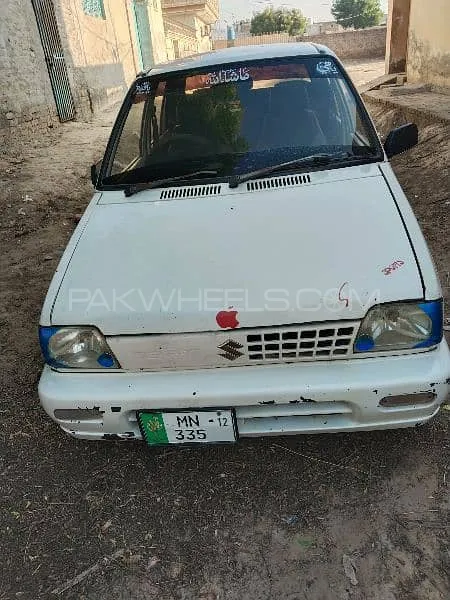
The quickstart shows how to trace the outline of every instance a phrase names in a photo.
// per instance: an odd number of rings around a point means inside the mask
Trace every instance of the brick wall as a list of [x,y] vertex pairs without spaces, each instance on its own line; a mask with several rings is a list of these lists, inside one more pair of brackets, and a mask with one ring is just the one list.
[[58,122],[55,105],[33,10],[29,0],[1,0],[0,5],[0,153],[16,149],[24,137],[33,143],[38,135],[52,127]]
[[372,28],[317,35],[306,37],[301,40],[325,45],[335,52],[338,57],[342,59],[363,58],[384,58],[386,50],[386,27],[376,27]]
[[[345,59],[356,58],[369,58],[384,57],[386,49],[386,27],[376,27],[362,30],[355,30],[310,36],[298,37],[292,37],[287,34],[278,34],[259,36],[254,36],[244,37],[236,39],[234,45],[239,46],[280,43],[294,43],[302,41],[325,45],[335,52],[339,58]],[[214,44],[216,49],[227,48],[227,40],[217,40]]]
[[[299,40],[298,36],[290,36],[286,33],[277,33],[275,34],[256,36],[249,35],[236,38],[236,39],[233,45],[236,46],[259,45],[264,44],[287,43],[294,43]],[[223,49],[228,47],[228,40],[214,40],[214,49]]]

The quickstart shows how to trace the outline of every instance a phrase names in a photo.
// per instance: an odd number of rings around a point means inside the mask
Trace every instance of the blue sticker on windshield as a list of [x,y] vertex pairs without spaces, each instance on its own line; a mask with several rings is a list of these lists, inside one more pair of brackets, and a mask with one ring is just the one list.
[[334,62],[329,60],[324,60],[316,63],[316,73],[321,76],[337,75],[339,72]]
[[248,68],[242,67],[244,68],[223,70],[216,72],[208,73],[206,84],[209,85],[218,85],[224,83],[235,83],[241,81],[246,81],[250,79],[250,73]]

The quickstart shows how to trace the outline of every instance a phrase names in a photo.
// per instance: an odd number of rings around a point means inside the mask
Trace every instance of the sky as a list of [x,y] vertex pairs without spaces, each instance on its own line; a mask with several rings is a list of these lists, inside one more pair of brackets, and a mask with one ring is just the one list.
[[[273,4],[274,7],[284,6],[288,8],[300,8],[305,16],[311,18],[314,22],[321,21],[332,20],[332,16],[330,11],[332,0],[287,0],[285,3],[284,0],[272,0],[272,2],[265,2],[254,0],[220,0],[221,6],[221,20],[230,21],[232,22],[237,19],[243,19],[250,18],[255,11],[258,12],[263,9],[268,5]],[[387,12],[388,0],[381,0],[381,5],[383,12]]]

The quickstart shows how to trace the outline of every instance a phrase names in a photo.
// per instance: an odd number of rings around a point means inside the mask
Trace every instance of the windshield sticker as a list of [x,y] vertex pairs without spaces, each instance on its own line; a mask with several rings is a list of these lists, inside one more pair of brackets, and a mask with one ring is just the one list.
[[252,89],[257,89],[273,87],[279,83],[286,80],[299,79],[310,82],[311,80],[309,73],[305,64],[288,64],[266,65],[262,67],[247,67],[224,69],[206,74],[187,77],[185,87],[186,92],[194,92],[198,90],[229,83],[237,84],[246,82],[252,85]]
[[323,60],[325,61],[321,61],[316,64],[316,73],[321,76],[324,76],[337,75],[339,72],[334,62],[333,61]]
[[152,90],[152,85],[150,81],[141,81],[136,83],[136,93],[139,94],[151,94]]
[[404,266],[404,261],[400,260],[398,260],[393,263],[387,267],[383,269],[382,270],[385,276],[388,276],[400,268]]
[[218,85],[224,83],[235,83],[241,81],[246,81],[250,79],[250,74],[249,69],[244,67],[245,68],[223,70],[216,72],[209,73],[206,81],[207,85]]

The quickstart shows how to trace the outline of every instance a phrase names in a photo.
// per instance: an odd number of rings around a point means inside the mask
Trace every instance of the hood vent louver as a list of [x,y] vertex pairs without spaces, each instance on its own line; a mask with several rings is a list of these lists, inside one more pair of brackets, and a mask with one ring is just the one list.
[[247,183],[247,190],[249,191],[268,190],[301,185],[310,183],[311,179],[310,174],[304,175],[294,175],[270,178],[268,179],[253,181]]
[[222,187],[219,185],[211,185],[207,186],[194,186],[166,189],[161,192],[160,200],[164,200],[186,198],[191,198],[209,196],[220,195]]

